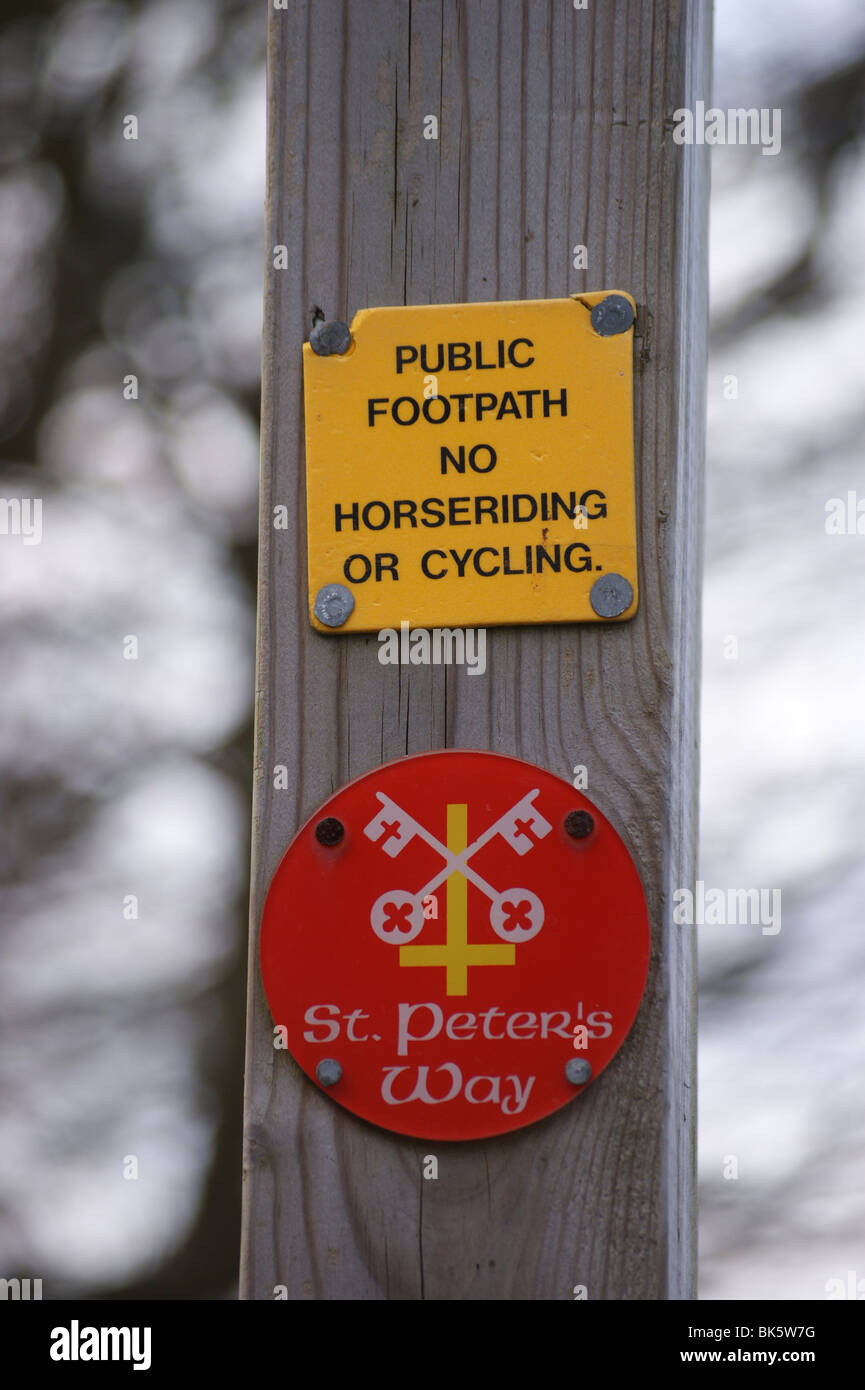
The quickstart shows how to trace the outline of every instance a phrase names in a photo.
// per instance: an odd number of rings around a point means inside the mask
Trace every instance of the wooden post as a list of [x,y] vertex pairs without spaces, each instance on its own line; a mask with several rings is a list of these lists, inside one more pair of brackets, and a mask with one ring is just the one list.
[[[703,0],[657,0],[651,5],[490,0],[293,0],[270,13],[266,325],[264,339],[260,589],[242,1297],[270,1299],[570,1299],[581,1285],[591,1300],[693,1297],[693,962],[689,930],[671,924],[671,892],[694,881],[701,501],[706,334],[707,152],[672,142],[673,111],[709,94],[710,10]],[[439,1179],[424,1182],[422,1158],[436,1146],[386,1133],[353,1117],[315,1089],[284,1051],[276,1051],[258,966],[257,935],[267,883],[300,823],[344,782],[396,756],[447,747],[489,748],[533,761],[570,780],[575,763],[588,767],[588,794],[626,839],[646,889],[654,934],[649,984],[636,1025],[610,1068],[581,1098],[538,1125],[489,1141],[439,1146]],[[637,617],[626,624],[489,629],[487,675],[479,681],[454,668],[381,666],[375,636],[332,637],[312,632],[307,617],[301,344],[309,337],[314,307],[346,323],[364,306],[555,297],[604,287],[625,289],[636,297],[635,429],[641,598]],[[274,508],[288,508],[289,529],[274,529]],[[438,139],[424,139],[424,117],[438,119]],[[587,270],[574,269],[576,246],[586,247]]]

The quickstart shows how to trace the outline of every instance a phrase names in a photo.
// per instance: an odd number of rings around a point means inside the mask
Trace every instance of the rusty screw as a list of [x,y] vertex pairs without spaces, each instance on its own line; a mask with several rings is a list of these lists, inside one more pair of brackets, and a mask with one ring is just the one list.
[[578,1086],[586,1084],[591,1078],[592,1074],[591,1064],[585,1059],[573,1058],[567,1062],[565,1069],[566,1079],[573,1085]]
[[335,628],[342,626],[351,614],[355,605],[354,595],[346,586],[339,583],[330,583],[319,589],[314,602],[314,612],[319,621],[328,627]]
[[609,294],[592,308],[590,318],[592,327],[597,334],[604,337],[617,335],[627,331],[633,325],[635,317],[632,305],[623,295]]
[[565,831],[571,837],[577,839],[585,838],[591,834],[594,828],[594,819],[586,810],[576,810],[568,813],[564,822]]
[[344,827],[341,821],[334,817],[328,817],[317,823],[315,830],[315,837],[320,844],[326,847],[333,847],[340,843],[344,836]]
[[351,344],[351,333],[349,327],[341,321],[327,321],[316,323],[311,332],[309,340],[311,348],[319,356],[342,355],[346,353]]
[[611,571],[601,576],[594,581],[589,594],[591,606],[596,614],[603,618],[615,618],[624,613],[634,601],[633,587],[626,578]]

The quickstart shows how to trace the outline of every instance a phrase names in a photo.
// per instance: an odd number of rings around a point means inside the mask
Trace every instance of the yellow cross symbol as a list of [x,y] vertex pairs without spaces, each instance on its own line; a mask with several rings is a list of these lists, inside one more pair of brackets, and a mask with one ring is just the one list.
[[[405,945],[400,948],[400,966],[444,966],[446,970],[446,995],[466,995],[468,991],[468,966],[473,965],[515,965],[515,949],[514,945],[469,945],[467,938],[467,879],[456,870],[447,878],[446,939],[444,945]],[[448,804],[447,809],[447,849],[458,855],[467,847],[467,804]]]

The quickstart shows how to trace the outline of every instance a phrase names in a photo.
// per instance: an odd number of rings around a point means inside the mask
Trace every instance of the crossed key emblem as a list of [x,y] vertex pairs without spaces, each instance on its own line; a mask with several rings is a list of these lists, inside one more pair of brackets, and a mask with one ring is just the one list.
[[[487,843],[499,835],[519,857],[526,855],[553,828],[533,803],[540,792],[536,788],[525,795],[471,844],[466,844],[467,806],[458,804],[448,805],[448,836],[446,845],[384,793],[375,792],[382,809],[364,828],[364,834],[393,860],[418,836],[439,854],[444,864],[432,878],[415,892],[395,888],[378,896],[370,911],[372,931],[384,942],[400,946],[400,966],[444,965],[447,970],[447,994],[466,994],[468,965],[515,964],[515,946],[528,941],[539,933],[544,923],[544,905],[533,891],[517,887],[499,891],[474,870],[469,861]],[[489,920],[494,932],[506,946],[468,944],[466,881],[473,883],[490,901]],[[445,945],[410,946],[424,928],[423,900],[447,882],[447,937]]]

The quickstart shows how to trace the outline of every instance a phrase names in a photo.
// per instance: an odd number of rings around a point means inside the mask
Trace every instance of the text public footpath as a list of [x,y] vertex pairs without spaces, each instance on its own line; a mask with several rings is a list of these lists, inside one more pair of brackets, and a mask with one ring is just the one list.
[[[505,524],[580,518],[586,521],[607,516],[606,496],[601,490],[590,488],[582,492],[505,493],[470,496],[352,500],[334,503],[334,528],[337,533],[463,526],[487,527]],[[459,392],[367,398],[367,428],[375,430],[382,416],[407,429],[422,419],[432,425],[541,418],[568,417],[567,389],[563,386],[554,390],[537,386],[520,390]],[[510,546],[427,550],[420,558],[421,573],[432,581],[453,574],[462,579],[470,567],[480,578],[568,570],[578,574],[592,569],[591,550],[583,541],[528,545],[515,554]],[[516,338],[509,342],[499,338],[493,350],[479,341],[473,345],[463,342],[395,346],[396,375],[415,364],[430,378],[442,371],[493,370],[508,367],[527,369],[534,363],[532,339]],[[442,445],[440,465],[442,475],[450,468],[465,474],[466,465],[477,474],[489,473],[498,463],[493,446],[482,443],[455,452]],[[344,575],[353,584],[369,580],[374,568],[366,554],[354,554],[345,561]],[[375,556],[375,577],[399,579],[397,554],[386,551]]]

